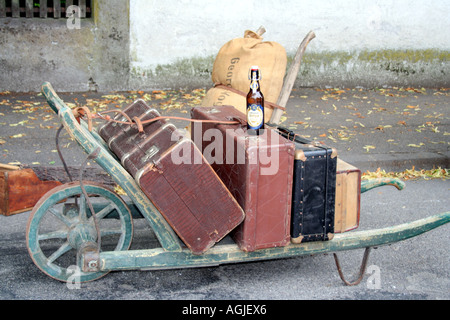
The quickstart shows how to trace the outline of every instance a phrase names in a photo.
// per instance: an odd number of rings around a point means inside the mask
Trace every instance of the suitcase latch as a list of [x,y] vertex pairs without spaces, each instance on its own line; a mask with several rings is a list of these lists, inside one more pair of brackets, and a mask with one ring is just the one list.
[[144,157],[141,160],[142,163],[145,163],[159,152],[160,149],[156,146],[153,146],[147,150]]

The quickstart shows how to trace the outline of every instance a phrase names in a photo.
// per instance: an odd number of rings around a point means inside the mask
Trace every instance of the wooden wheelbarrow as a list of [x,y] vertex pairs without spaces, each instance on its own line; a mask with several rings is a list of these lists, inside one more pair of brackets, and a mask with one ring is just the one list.
[[[26,232],[26,242],[29,253],[36,266],[49,276],[60,281],[71,282],[76,274],[78,281],[84,282],[96,280],[111,271],[124,270],[147,270],[215,266],[223,264],[257,261],[335,252],[354,249],[367,248],[361,271],[362,277],[370,248],[390,244],[414,237],[450,222],[450,212],[437,215],[424,219],[392,227],[380,229],[336,234],[332,240],[289,245],[285,247],[277,247],[248,252],[241,251],[234,242],[221,241],[203,255],[194,255],[180,240],[158,210],[144,194],[135,181],[110,151],[94,129],[90,131],[85,122],[74,117],[72,110],[58,97],[49,83],[43,83],[42,91],[50,106],[58,115],[63,126],[88,155],[87,161],[95,160],[100,167],[107,172],[129,197],[127,202],[117,194],[97,183],[84,181],[81,173],[79,181],[61,185],[53,189],[40,199],[31,213]],[[156,247],[138,250],[129,250],[133,234],[133,218],[145,218],[158,240]],[[390,184],[402,189],[404,184],[399,180],[364,181],[361,187],[361,193],[381,185]],[[347,282],[340,274],[346,284],[356,284]]]

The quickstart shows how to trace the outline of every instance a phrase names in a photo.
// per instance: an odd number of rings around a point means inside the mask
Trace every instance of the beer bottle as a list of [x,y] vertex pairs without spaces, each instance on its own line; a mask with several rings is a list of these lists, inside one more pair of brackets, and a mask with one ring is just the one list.
[[260,71],[258,66],[252,66],[249,74],[251,82],[250,85],[250,90],[247,96],[247,125],[248,133],[252,135],[262,135],[264,132],[264,97],[262,93],[261,94],[259,79],[260,81]]

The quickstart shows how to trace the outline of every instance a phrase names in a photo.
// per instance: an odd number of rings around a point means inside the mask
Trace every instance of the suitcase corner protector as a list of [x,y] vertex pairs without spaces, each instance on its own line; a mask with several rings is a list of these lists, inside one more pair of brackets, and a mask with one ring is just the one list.
[[295,151],[295,156],[293,157],[297,160],[301,160],[299,161],[305,162],[307,159],[305,154],[304,151],[299,149]]
[[300,236],[295,238],[291,237],[291,242],[294,244],[298,244],[302,243],[302,242],[304,238],[303,236]]
[[336,148],[332,148],[331,159],[333,159],[337,157],[338,155],[338,150]]

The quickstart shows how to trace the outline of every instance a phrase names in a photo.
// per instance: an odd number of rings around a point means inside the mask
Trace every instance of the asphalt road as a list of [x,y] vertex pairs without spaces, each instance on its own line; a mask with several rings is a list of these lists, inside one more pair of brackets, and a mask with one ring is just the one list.
[[[450,296],[450,226],[446,225],[423,235],[398,243],[372,250],[368,265],[368,272],[359,286],[346,287],[339,278],[332,254],[324,254],[263,262],[225,265],[207,268],[159,271],[134,271],[112,272],[99,280],[81,285],[80,289],[69,289],[66,285],[48,277],[35,266],[28,254],[25,242],[25,231],[29,212],[11,217],[0,216],[0,300],[61,300],[252,300],[437,300],[448,300]],[[409,181],[406,188],[401,192],[390,186],[374,189],[362,195],[361,222],[359,230],[385,227],[407,222],[448,211],[450,207],[450,184],[448,180]],[[364,250],[344,251],[339,254],[343,270],[349,280],[353,279],[359,268]],[[136,219],[133,248],[143,248],[154,239],[145,221]]]

